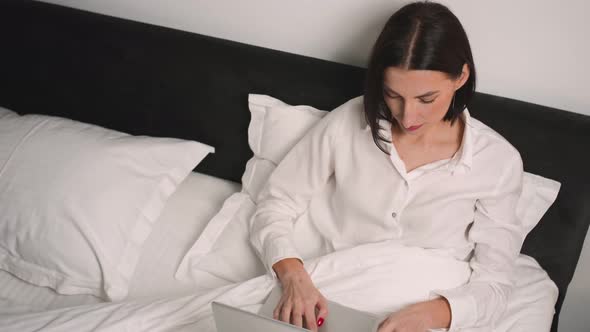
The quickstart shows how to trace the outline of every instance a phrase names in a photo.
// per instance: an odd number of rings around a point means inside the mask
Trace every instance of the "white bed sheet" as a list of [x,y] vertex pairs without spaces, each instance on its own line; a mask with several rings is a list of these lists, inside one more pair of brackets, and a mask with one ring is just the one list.
[[[174,274],[181,259],[203,230],[208,222],[218,211],[227,197],[241,189],[241,184],[199,173],[193,172],[181,184],[168,201],[150,236],[144,245],[141,257],[130,285],[128,300],[162,296],[184,295],[203,290],[197,285],[184,283],[175,279]],[[101,303],[100,299],[90,295],[61,295],[48,288],[36,286],[23,281],[0,269],[0,313],[11,312],[34,312],[90,304]],[[200,278],[210,278],[207,274]],[[218,280],[212,276],[211,280]]]
[[91,295],[59,295],[49,288],[33,285],[15,277],[6,271],[0,270],[0,314],[8,311],[13,312],[41,311],[51,309],[69,307],[77,305],[100,303],[101,300]]
[[[327,255],[306,263],[306,267],[314,282],[326,297],[341,304],[382,315],[416,301],[428,299],[430,290],[456,286],[466,281],[470,273],[467,263],[457,261],[436,251],[398,246],[385,242],[361,246]],[[252,312],[257,312],[267,296],[276,284],[267,274],[245,282],[221,287],[205,293],[153,300],[143,299],[119,303],[102,303],[28,314],[0,314],[0,330],[7,331],[105,331],[186,331],[214,332],[215,328],[209,303],[214,300],[236,306]],[[463,330],[468,332],[549,331],[555,302],[557,297],[556,287],[533,259],[522,255],[517,261],[516,276],[518,286],[510,299],[506,313],[497,326]],[[407,272],[391,274],[392,270]]]
[[[207,222],[219,209],[226,198],[240,189],[239,184],[194,172],[179,188],[168,203],[145,246],[132,282],[128,299],[119,303],[103,303],[91,296],[59,296],[49,289],[30,285],[5,273],[0,273],[0,330],[5,331],[192,331],[215,332],[209,303],[214,300],[227,303],[255,313],[276,284],[266,275],[241,283],[228,285],[221,280],[217,289],[205,290],[194,284],[183,283],[173,278],[175,270],[185,253],[204,228]],[[450,260],[444,253],[416,248],[408,248],[387,244],[371,244],[331,254],[306,263],[306,267],[315,283],[326,297],[346,305],[378,314],[384,314],[410,303],[427,299],[431,289],[453,287],[466,281],[469,275],[466,263]],[[518,283],[505,315],[494,331],[489,326],[467,332],[484,331],[506,332],[525,331],[549,331],[558,290],[534,259],[523,255],[517,261],[516,275]],[[395,274],[399,279],[392,277],[391,270],[405,270],[405,274]],[[216,278],[204,274],[202,278]]]

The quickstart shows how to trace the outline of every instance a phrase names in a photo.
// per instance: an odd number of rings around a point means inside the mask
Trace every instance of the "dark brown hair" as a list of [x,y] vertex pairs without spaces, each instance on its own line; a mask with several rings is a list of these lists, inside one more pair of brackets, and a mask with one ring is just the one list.
[[404,6],[393,14],[386,23],[373,48],[370,58],[366,75],[364,99],[365,118],[371,129],[373,138],[376,144],[383,152],[388,153],[380,143],[387,140],[379,134],[379,119],[384,119],[394,124],[392,115],[385,102],[383,94],[383,82],[385,69],[389,67],[397,67],[409,70],[430,70],[443,72],[454,78],[458,78],[462,72],[463,65],[467,64],[470,70],[470,75],[466,83],[456,91],[454,101],[445,115],[444,120],[454,122],[467,106],[475,91],[476,73],[470,45],[466,34],[459,20],[446,6],[432,2],[415,2]]

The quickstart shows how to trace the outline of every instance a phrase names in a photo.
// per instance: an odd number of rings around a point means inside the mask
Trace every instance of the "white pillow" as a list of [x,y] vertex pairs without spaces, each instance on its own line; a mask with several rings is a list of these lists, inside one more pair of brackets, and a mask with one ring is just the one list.
[[[158,297],[183,296],[190,292],[196,292],[207,291],[194,284],[175,280],[174,276],[179,264],[186,252],[194,243],[210,221],[220,210],[225,200],[234,193],[239,192],[241,185],[235,182],[196,172],[191,172],[177,188],[167,201],[158,219],[154,224],[152,232],[144,244],[136,269],[130,283],[129,291],[126,301],[151,297]],[[207,275],[198,277],[209,279]]]
[[[272,172],[292,147],[328,112],[319,110],[309,106],[291,106],[275,98],[264,95],[250,94],[248,99],[251,118],[248,130],[248,143],[254,155],[247,163],[245,171],[242,177],[242,192],[234,194],[227,199],[219,212],[209,223],[198,239],[184,257],[175,275],[176,279],[194,282],[201,287],[214,288],[225,283],[242,281],[265,273],[264,267],[248,241],[248,221],[254,212],[258,195]],[[214,283],[212,276],[220,279]],[[202,278],[203,273],[207,274],[207,278]],[[204,284],[203,279],[209,280]]]
[[268,177],[293,146],[322,118],[328,113],[309,106],[291,106],[279,100],[269,96],[263,95],[250,94],[248,99],[251,118],[248,130],[248,139],[249,145],[254,155],[247,163],[245,172],[242,177],[243,191],[247,193],[255,202]]
[[167,199],[186,176],[213,148],[202,143],[168,138],[137,137],[95,126],[61,118],[39,115],[20,115],[1,109],[0,117],[0,268],[32,284],[49,287],[62,294],[91,294],[108,300],[120,300],[126,296],[129,282],[137,263],[142,245],[148,236]]
[[[221,210],[210,222],[202,234],[183,259],[176,274],[176,278],[182,280],[191,280],[196,283],[202,284],[198,277],[204,271],[228,282],[237,282],[246,280],[266,273],[264,266],[249,242],[249,221],[255,210],[256,197],[275,167],[287,153],[326,112],[303,106],[289,106],[269,96],[249,95],[249,105],[252,116],[249,133],[249,143],[255,156],[249,161],[242,179],[244,187],[243,193],[234,195],[227,200]],[[517,207],[517,213],[523,220],[522,234],[526,234],[535,227],[555,199],[560,187],[558,182],[525,172],[523,184],[523,191]],[[296,222],[295,232],[305,233],[306,239],[314,233],[304,229],[304,223]],[[306,214],[302,214],[299,218],[305,218]],[[295,240],[297,245],[298,237],[296,233]],[[243,195],[244,191],[251,195]]]

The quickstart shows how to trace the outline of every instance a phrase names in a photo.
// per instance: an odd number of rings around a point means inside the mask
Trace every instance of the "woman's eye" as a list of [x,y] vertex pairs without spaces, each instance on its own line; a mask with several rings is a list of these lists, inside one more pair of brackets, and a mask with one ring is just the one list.
[[426,100],[420,99],[421,103],[425,104],[429,104],[434,102],[435,100],[436,99]]
[[399,96],[391,95],[387,93],[385,94],[388,98],[393,99],[397,99],[401,98]]

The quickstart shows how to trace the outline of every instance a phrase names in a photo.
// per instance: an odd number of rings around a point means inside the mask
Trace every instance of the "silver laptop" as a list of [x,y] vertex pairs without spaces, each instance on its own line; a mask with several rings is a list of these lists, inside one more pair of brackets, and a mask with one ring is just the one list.
[[[212,307],[217,330],[219,332],[251,331],[262,332],[283,332],[310,331],[272,318],[272,313],[281,296],[281,288],[278,286],[274,288],[262,307],[258,314],[249,312],[224,304],[217,302],[212,302]],[[319,327],[319,332],[373,332],[377,331],[378,326],[382,319],[369,313],[346,307],[332,301],[328,301],[329,316],[325,319],[323,326]]]

